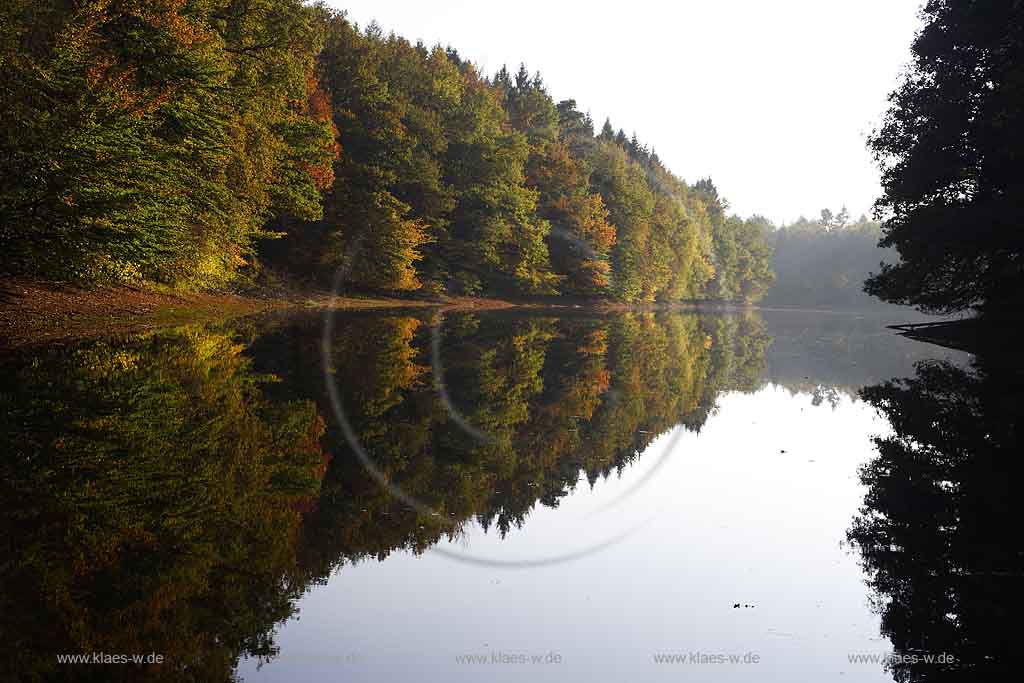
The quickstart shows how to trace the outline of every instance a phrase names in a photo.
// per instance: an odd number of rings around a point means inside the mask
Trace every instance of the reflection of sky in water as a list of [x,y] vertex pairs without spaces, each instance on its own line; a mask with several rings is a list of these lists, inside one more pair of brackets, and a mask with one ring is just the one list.
[[[300,617],[279,629],[280,657],[257,672],[254,661],[242,661],[238,674],[251,681],[485,680],[809,680],[890,681],[880,665],[848,663],[847,653],[888,653],[889,643],[878,635],[878,617],[871,612],[856,555],[840,545],[864,495],[856,471],[873,453],[870,437],[889,429],[870,407],[841,394],[837,404],[812,405],[811,396],[770,385],[752,394],[728,393],[700,433],[664,434],[620,477],[600,481],[591,489],[583,479],[555,510],[537,505],[521,530],[513,529],[504,541],[474,525],[448,548],[454,552],[500,560],[532,559],[590,546],[640,524],[624,541],[582,559],[540,568],[496,569],[457,562],[431,551],[418,558],[404,551],[385,560],[344,567],[327,585],[313,589],[300,603]],[[744,665],[654,664],[654,653],[758,653],[761,663]],[[561,655],[562,664],[460,664],[456,655],[493,653]],[[665,456],[657,475],[615,506],[605,507],[628,490]]]

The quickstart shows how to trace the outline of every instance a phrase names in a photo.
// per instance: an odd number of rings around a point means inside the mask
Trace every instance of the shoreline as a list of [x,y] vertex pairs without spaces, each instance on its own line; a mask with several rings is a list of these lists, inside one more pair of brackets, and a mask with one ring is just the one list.
[[192,293],[163,290],[155,286],[120,286],[91,288],[37,279],[6,277],[0,280],[0,350],[35,344],[59,342],[106,335],[148,331],[170,326],[227,320],[266,312],[334,309],[339,311],[405,309],[427,309],[455,311],[519,309],[603,312],[714,309],[802,310],[775,306],[763,307],[733,302],[674,302],[626,303],[596,299],[564,298],[510,299],[456,296],[439,299],[409,298],[352,294],[334,295],[326,291],[283,289],[256,289],[246,292]]
[[711,307],[744,308],[742,304],[723,302],[659,302],[632,304],[595,299],[567,298],[508,299],[484,297],[454,296],[441,299],[409,298],[355,294],[334,295],[327,291],[284,288],[256,288],[250,291],[202,293],[177,292],[150,285],[132,286],[124,285],[93,288],[39,279],[5,276],[0,279],[0,351],[28,345],[63,342],[115,334],[135,333],[197,322],[215,322],[268,312],[334,309],[339,311],[411,309],[449,311],[487,311],[517,309],[606,312],[631,310],[646,311]]
[[93,288],[33,279],[5,277],[0,282],[0,349],[9,349],[32,344],[57,342],[114,334],[138,332],[197,322],[214,322],[274,311],[325,309],[350,310],[414,308],[418,309],[493,310],[521,305],[497,299],[459,297],[443,300],[408,299],[352,295],[333,295],[327,292],[271,291],[200,293],[176,292],[141,286],[120,286]]

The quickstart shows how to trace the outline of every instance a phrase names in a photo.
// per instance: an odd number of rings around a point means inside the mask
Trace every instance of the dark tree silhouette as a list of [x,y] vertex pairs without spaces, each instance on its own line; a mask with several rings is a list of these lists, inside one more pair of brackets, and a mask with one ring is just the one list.
[[897,248],[902,262],[885,266],[866,283],[866,291],[889,302],[912,304],[926,311],[949,312],[976,307],[990,312],[1019,301],[1024,289],[1023,237],[1020,229],[1024,211],[1019,195],[1024,187],[1024,77],[1024,3],[960,0],[929,0],[921,12],[926,23],[913,44],[913,62],[900,87],[890,95],[890,108],[881,127],[868,142],[883,170],[884,194],[876,208],[886,219],[881,246]]
[[[990,361],[971,373],[946,363],[929,362],[918,365],[916,378],[890,382],[863,390],[861,395],[891,421],[894,434],[876,440],[879,455],[862,469],[862,480],[868,487],[864,507],[847,536],[859,549],[882,616],[882,629],[900,656],[911,656],[891,665],[896,681],[991,680],[984,675],[1004,674],[1019,667],[1016,627],[1024,602],[1024,547],[1019,536],[1024,509],[1017,487],[1022,473],[1020,400],[1024,394],[1024,378],[1018,370]],[[924,660],[945,655],[945,663]]]

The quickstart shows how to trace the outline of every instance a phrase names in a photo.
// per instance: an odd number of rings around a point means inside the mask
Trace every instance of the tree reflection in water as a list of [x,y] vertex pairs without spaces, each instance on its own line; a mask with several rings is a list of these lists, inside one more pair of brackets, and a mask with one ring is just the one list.
[[[876,439],[877,456],[862,469],[862,481],[868,488],[862,511],[849,532],[849,539],[859,548],[882,621],[883,634],[890,639],[899,658],[889,665],[896,681],[984,680],[984,674],[1003,674],[1016,669],[1019,648],[1016,624],[1024,607],[1024,542],[1021,535],[1023,498],[1018,490],[1022,471],[1020,433],[1024,380],[1009,358],[982,357],[970,372],[946,363],[920,362],[914,378],[888,382],[862,390],[862,395],[892,423],[893,433]],[[924,661],[925,656],[946,655],[946,664]]]
[[[320,360],[320,318],[194,327],[58,348],[24,349],[0,358],[0,438],[5,455],[0,464],[0,534],[7,545],[1,562],[3,665],[20,680],[45,680],[56,673],[81,680],[229,680],[240,656],[274,657],[273,627],[292,616],[297,598],[345,564],[403,549],[419,553],[473,521],[509,534],[537,503],[555,507],[584,473],[591,481],[627,466],[658,435],[680,423],[699,429],[720,391],[757,385],[767,339],[757,316],[706,317],[629,314],[604,318],[495,317],[483,325],[477,315],[453,316],[444,326],[445,382],[461,414],[492,438],[477,440],[455,425],[429,378],[429,320],[413,316],[347,315],[331,348],[330,368],[358,437],[392,481],[439,513],[436,517],[400,504],[364,472],[329,416]],[[70,667],[56,663],[57,653],[162,653],[163,666]]]
[[[75,680],[230,680],[240,657],[274,658],[274,629],[293,615],[298,598],[344,566],[401,551],[420,553],[475,523],[504,537],[522,526],[536,505],[554,507],[580,484],[615,475],[636,461],[653,440],[677,426],[699,432],[724,391],[754,391],[765,384],[768,335],[757,313],[633,312],[561,316],[521,312],[478,314],[350,313],[337,318],[324,378],[320,315],[201,326],[52,348],[26,348],[0,356],[0,531],[6,551],[0,560],[2,664],[18,680],[46,680],[56,674]],[[933,434],[935,445],[921,438],[883,440],[880,461],[865,472],[873,496],[851,537],[861,542],[879,594],[922,595],[929,609],[949,598],[941,580],[969,583],[980,614],[1011,607],[1019,560],[1002,534],[1010,518],[1007,453],[1014,453],[1012,403],[999,409],[935,400],[945,425],[956,418],[966,425]],[[927,400],[897,410],[900,398],[945,378],[945,396],[966,395],[996,379],[961,377],[936,366],[915,383],[871,390],[864,397],[891,412],[898,434],[929,425]],[[404,505],[367,474],[333,417],[324,379],[335,384],[355,435],[388,480],[435,513]],[[57,665],[57,653],[162,653],[167,663],[150,667]],[[911,604],[914,617],[950,619],[947,631],[954,635],[977,618],[959,602],[933,614],[900,597],[885,624],[893,634],[902,633],[900,605]],[[819,378],[792,366],[792,391],[844,391],[865,383],[861,375]],[[437,392],[431,366],[432,334],[439,328],[446,394],[457,413],[488,438],[480,440],[460,425]],[[872,347],[844,368],[861,373],[884,366],[885,356]],[[981,458],[967,458],[970,436],[1004,439]],[[820,331],[779,347],[785,358],[809,355],[800,343],[820,344]],[[964,491],[979,492],[966,508],[946,509]],[[964,643],[941,644],[970,658]],[[914,562],[891,548],[911,548]],[[906,647],[932,646],[911,638]]]

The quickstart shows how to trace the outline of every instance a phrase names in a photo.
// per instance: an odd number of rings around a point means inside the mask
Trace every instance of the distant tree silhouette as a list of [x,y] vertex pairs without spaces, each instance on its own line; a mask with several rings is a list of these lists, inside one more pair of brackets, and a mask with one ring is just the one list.
[[854,222],[850,221],[848,210],[844,207],[837,215],[828,209],[821,210],[821,219],[809,220],[802,217],[793,223],[775,228],[761,219],[771,248],[771,268],[776,278],[763,301],[768,305],[862,308],[876,308],[888,306],[862,292],[864,281],[881,261],[894,262],[896,258],[893,249],[881,249],[877,246],[881,235],[879,224],[863,216]]

